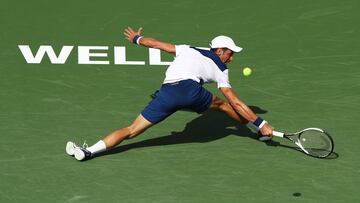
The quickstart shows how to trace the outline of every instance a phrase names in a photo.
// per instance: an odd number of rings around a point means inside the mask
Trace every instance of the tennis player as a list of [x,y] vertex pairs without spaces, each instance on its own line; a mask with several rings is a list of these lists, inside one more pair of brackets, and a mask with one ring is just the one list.
[[[239,52],[243,49],[236,45],[230,37],[224,36],[217,36],[210,42],[211,49],[202,49],[185,45],[176,45],[160,41],[149,37],[145,37],[141,35],[142,27],[136,33],[131,27],[127,27],[124,32],[125,38],[135,44],[158,49],[173,54],[175,58],[172,64],[168,67],[164,81],[159,91],[155,94],[153,99],[129,126],[116,130],[90,147],[85,146],[81,147],[70,141],[66,144],[66,150],[67,154],[72,155],[78,160],[86,160],[103,151],[113,148],[126,139],[130,139],[142,133],[152,126],[162,121],[175,112],[179,110],[189,110],[200,114],[209,109],[219,110],[224,112],[233,119],[243,123],[250,127],[258,129],[263,136],[267,138],[271,138],[273,129],[266,121],[259,117],[243,102],[236,95],[229,82],[228,71],[227,64],[233,60],[233,54]],[[215,83],[227,100],[227,101],[222,100],[214,94],[205,89],[202,85],[205,83]]]

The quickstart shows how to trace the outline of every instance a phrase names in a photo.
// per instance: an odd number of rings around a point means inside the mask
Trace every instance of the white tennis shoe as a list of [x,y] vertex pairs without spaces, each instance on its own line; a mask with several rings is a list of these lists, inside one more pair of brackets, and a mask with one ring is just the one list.
[[66,153],[71,156],[73,156],[75,152],[75,149],[80,147],[78,146],[73,142],[72,141],[68,141],[66,145]]
[[74,152],[74,155],[77,160],[81,161],[86,160],[91,158],[92,154],[92,153],[85,148],[81,147],[77,148],[76,148]]
[[76,157],[74,158],[80,161],[88,159],[90,159],[92,155],[92,153],[86,149],[88,147],[85,141],[82,147],[80,147],[73,142],[72,141],[68,141],[66,145],[66,153],[71,156],[72,156]]

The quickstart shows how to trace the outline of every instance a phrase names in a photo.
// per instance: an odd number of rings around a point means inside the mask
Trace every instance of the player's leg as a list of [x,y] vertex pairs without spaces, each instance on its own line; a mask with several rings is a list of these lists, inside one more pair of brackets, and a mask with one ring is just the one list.
[[149,103],[141,113],[134,121],[131,125],[124,128],[119,129],[113,132],[104,138],[93,145],[89,147],[84,146],[82,147],[77,146],[72,142],[68,142],[66,146],[66,152],[70,155],[75,155],[75,158],[79,160],[83,160],[95,155],[96,154],[112,148],[121,143],[125,139],[129,139],[134,137],[140,134],[153,125],[160,122],[166,118],[170,115],[175,112],[173,107],[174,103],[171,95],[167,95],[167,92],[161,88],[159,92],[155,98]]
[[[255,132],[255,133],[259,131],[258,127],[257,127],[251,122],[246,121],[246,120],[239,115],[228,102],[225,101],[213,94],[213,97],[212,102],[210,106],[210,109],[223,111],[224,112],[230,117],[235,120],[240,122],[246,125],[251,131]],[[259,139],[261,141],[267,141],[271,139],[271,137],[265,136],[260,136]]]
[[130,126],[120,129],[117,130],[113,132],[107,136],[102,140],[105,144],[106,145],[106,149],[109,149],[114,147],[121,143],[124,139],[129,139],[134,137],[142,133],[147,129],[153,125],[152,123],[147,120],[140,114],[134,121]]
[[133,122],[131,125],[124,128],[119,129],[113,132],[104,138],[93,145],[89,147],[84,147],[86,146],[81,147],[77,146],[72,142],[68,142],[66,148],[66,152],[70,155],[74,155],[77,160],[84,160],[89,158],[99,153],[112,148],[120,144],[123,140],[132,138],[142,133],[147,129],[151,127],[153,124],[147,120],[140,114]]
[[212,103],[211,101],[210,109],[222,111],[228,115],[228,116],[237,121],[245,124],[249,121],[247,121],[238,114],[229,103],[225,101],[213,94]]

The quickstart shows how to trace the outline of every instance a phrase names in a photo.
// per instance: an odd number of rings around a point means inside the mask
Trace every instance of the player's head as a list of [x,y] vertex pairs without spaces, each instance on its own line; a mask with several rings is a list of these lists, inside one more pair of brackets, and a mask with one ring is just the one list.
[[237,53],[241,51],[242,49],[241,47],[237,46],[231,38],[226,36],[217,36],[212,40],[210,44],[211,50],[215,52],[220,58],[222,62],[227,63],[231,62],[233,58],[232,57],[233,53],[235,52]]

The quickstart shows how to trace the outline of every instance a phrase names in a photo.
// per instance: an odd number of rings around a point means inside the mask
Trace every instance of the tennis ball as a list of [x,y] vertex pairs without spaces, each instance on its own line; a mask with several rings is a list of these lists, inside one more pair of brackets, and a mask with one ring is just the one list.
[[243,75],[246,76],[250,76],[252,72],[251,68],[247,67],[246,66],[243,70]]

